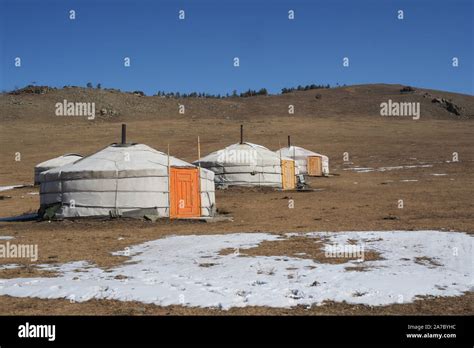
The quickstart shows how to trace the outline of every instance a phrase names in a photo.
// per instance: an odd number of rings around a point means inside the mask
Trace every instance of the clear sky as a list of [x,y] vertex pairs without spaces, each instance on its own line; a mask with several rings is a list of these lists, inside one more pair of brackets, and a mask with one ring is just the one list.
[[[0,90],[9,90],[32,83],[61,87],[65,85],[85,86],[87,82],[125,90],[141,90],[150,95],[160,90],[187,92],[230,93],[234,90],[267,88],[271,93],[279,92],[281,88],[314,83],[327,84],[399,83],[421,87],[473,94],[473,0],[463,0],[224,0],[0,0]],[[233,57],[240,57],[240,68],[233,67]],[[459,68],[452,67],[452,57],[459,57]],[[295,20],[288,20],[288,10],[295,10]],[[124,57],[131,57],[131,67],[124,67]],[[404,20],[399,20],[396,14],[399,9],[404,10]],[[69,20],[70,9],[76,10],[76,20]],[[14,67],[15,57],[21,57],[21,68]],[[185,9],[185,20],[178,20],[178,12]],[[349,68],[342,65],[344,56],[349,58]]]

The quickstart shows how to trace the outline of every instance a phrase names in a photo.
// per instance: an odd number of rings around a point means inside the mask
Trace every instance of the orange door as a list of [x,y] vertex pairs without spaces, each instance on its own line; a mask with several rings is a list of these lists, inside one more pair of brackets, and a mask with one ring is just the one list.
[[317,156],[311,156],[307,158],[307,163],[308,175],[313,176],[322,176],[322,165],[321,158]]
[[200,208],[199,177],[198,168],[170,168],[170,218],[177,218],[198,217],[201,215]]
[[282,188],[285,190],[290,189],[294,189],[296,184],[295,175],[295,162],[291,160],[282,160],[281,162],[282,176]]

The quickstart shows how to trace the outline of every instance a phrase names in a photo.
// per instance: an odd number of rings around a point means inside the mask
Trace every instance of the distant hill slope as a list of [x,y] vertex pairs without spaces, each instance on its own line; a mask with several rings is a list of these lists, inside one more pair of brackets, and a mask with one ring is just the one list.
[[[210,98],[168,98],[156,96],[142,96],[128,92],[122,92],[115,90],[72,87],[59,89],[51,89],[47,87],[28,88],[12,93],[0,95],[0,120],[4,122],[19,120],[28,120],[32,122],[42,122],[55,116],[55,104],[64,100],[71,102],[96,102],[96,119],[92,122],[99,122],[150,119],[167,119],[179,117],[204,118],[251,119],[262,117],[288,117],[288,105],[294,105],[294,116],[305,117],[337,117],[380,116],[380,103],[390,100],[397,102],[420,102],[421,118],[450,119],[474,119],[474,96],[418,88],[414,87],[414,91],[402,92],[403,85],[370,84],[304,91],[297,91],[280,95],[246,97],[232,97],[220,99]],[[178,109],[180,104],[185,105],[185,115],[179,114]]]

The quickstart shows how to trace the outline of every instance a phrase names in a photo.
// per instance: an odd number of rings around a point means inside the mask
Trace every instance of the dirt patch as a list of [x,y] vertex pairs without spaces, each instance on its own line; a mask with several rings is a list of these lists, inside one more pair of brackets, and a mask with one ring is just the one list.
[[351,266],[345,267],[345,271],[352,272],[352,271],[361,272],[365,272],[370,270],[374,268],[375,267],[369,266],[360,265],[356,266]]
[[436,267],[442,266],[441,264],[437,262],[433,259],[429,257],[424,256],[422,257],[415,257],[415,261],[414,262],[418,264],[427,266]]
[[[224,248],[220,251],[218,255],[228,255],[234,253],[242,257],[255,256],[270,256],[289,257],[309,259],[319,263],[339,264],[344,263],[359,259],[354,254],[347,257],[331,257],[326,255],[324,246],[328,243],[328,239],[324,238],[317,238],[305,236],[291,236],[291,237],[270,241],[263,241],[256,247],[245,249]],[[369,261],[382,260],[379,252],[368,250],[364,250],[364,261]],[[349,245],[356,245],[356,240],[350,240]]]
[[43,315],[47,313],[51,315],[418,315],[422,313],[426,315],[473,315],[474,292],[468,292],[461,296],[450,297],[423,298],[407,304],[394,304],[386,306],[371,306],[332,302],[328,301],[319,306],[298,306],[290,308],[249,307],[239,308],[232,308],[227,311],[209,308],[195,308],[180,306],[172,306],[162,307],[150,304],[145,304],[138,302],[126,302],[107,300],[95,300],[79,303],[72,303],[68,300],[58,299],[45,300],[34,298],[16,298],[8,296],[0,296],[1,315]]
[[200,262],[199,267],[209,268],[207,267],[212,267],[218,265],[217,263],[201,263]]
[[128,278],[128,277],[124,275],[118,275],[114,277],[114,279],[121,280],[129,279]]
[[49,277],[57,277],[59,274],[56,272],[42,269],[32,266],[27,265],[23,265],[17,268],[5,269],[0,270],[0,278],[4,279],[23,278]]

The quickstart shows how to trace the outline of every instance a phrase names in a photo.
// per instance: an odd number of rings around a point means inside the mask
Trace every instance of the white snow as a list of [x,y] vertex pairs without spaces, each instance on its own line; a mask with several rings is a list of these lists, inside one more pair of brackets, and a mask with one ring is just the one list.
[[[473,236],[459,232],[420,231],[365,231],[361,232],[328,232],[290,233],[283,237],[267,233],[243,233],[212,235],[173,236],[133,246],[113,254],[130,256],[130,260],[112,269],[102,269],[84,261],[41,267],[59,272],[59,277],[0,279],[0,294],[20,297],[61,298],[73,299],[79,303],[93,298],[152,303],[163,306],[178,305],[223,308],[254,306],[285,307],[300,305],[321,304],[324,300],[343,301],[377,306],[400,302],[412,302],[418,296],[458,296],[473,289]],[[285,256],[245,256],[245,249],[257,246],[263,241],[272,241],[287,238],[292,235],[298,235],[316,239],[325,238],[326,245],[346,244],[353,240],[363,245],[365,251],[374,250],[381,254],[382,259],[362,262],[351,261],[341,264],[322,263],[309,259]],[[364,266],[366,271],[347,271],[345,267]],[[220,250],[229,248],[235,252],[219,255]],[[417,257],[429,257],[433,262],[426,261]]]
[[0,186],[0,192],[2,191],[6,191],[16,188],[20,188],[25,186],[23,185],[12,185],[10,186]]
[[401,166],[381,167],[377,168],[365,167],[358,167],[346,168],[342,170],[349,170],[354,171],[358,173],[362,173],[373,172],[377,171],[378,172],[382,172],[394,170],[405,169],[420,168],[424,168],[433,167],[433,165],[429,164],[425,165],[411,165]]
[[347,170],[354,171],[360,173],[372,172],[376,170],[374,168],[366,167],[354,167],[350,168],[346,168],[342,170]]

